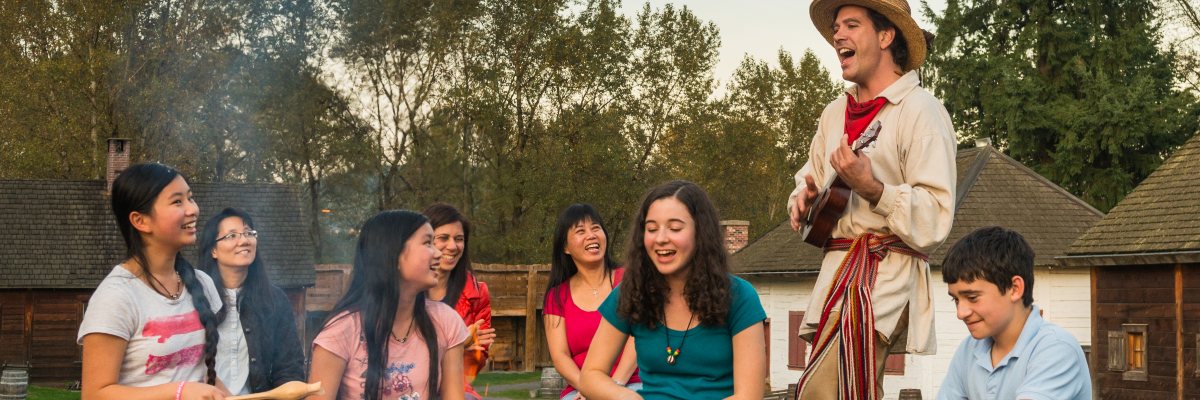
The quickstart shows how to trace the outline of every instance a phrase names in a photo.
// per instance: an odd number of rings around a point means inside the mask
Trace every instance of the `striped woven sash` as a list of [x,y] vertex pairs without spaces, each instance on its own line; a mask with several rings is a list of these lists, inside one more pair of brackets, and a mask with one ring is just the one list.
[[[876,391],[875,352],[875,320],[871,302],[871,294],[877,276],[878,264],[891,251],[925,260],[929,257],[907,246],[897,235],[878,236],[868,232],[854,239],[832,239],[826,244],[825,251],[847,250],[847,253],[835,273],[833,281],[825,299],[813,344],[814,351],[810,355],[809,366],[817,361],[825,351],[829,350],[834,338],[841,334],[840,347],[842,357],[839,361],[839,398],[843,400],[876,400],[881,394]],[[828,335],[823,335],[831,313],[839,304],[841,308],[839,319]],[[813,368],[809,368],[801,378],[797,388],[803,388]],[[797,396],[802,392],[798,389]]]

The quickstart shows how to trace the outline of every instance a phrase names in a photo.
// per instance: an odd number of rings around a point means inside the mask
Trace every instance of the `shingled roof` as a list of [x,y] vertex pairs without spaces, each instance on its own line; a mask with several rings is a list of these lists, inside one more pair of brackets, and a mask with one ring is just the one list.
[[[115,225],[104,191],[106,182],[100,181],[0,180],[0,247],[0,289],[27,288],[94,288],[124,256],[124,244]],[[275,184],[191,184],[199,206],[201,223],[225,207],[236,207],[246,210],[254,217],[257,229],[261,232],[259,248],[274,284],[287,288],[313,285],[315,281],[311,241],[296,189],[290,186]],[[187,248],[184,253],[189,261],[195,261],[195,248]]]
[[[989,146],[959,150],[956,161],[958,183],[957,204],[954,225],[945,243],[929,256],[932,264],[939,264],[953,243],[971,231],[983,226],[1000,225],[1020,232],[1035,249],[1037,265],[1056,265],[1055,257],[1063,255],[1070,244],[1104,215],[1100,212],[1020,163]],[[819,270],[823,255],[820,250],[803,242],[786,221],[731,256],[734,273],[743,274],[815,273]]]
[[1086,265],[1118,264],[1131,265],[1170,262],[1200,262],[1200,134],[1189,140],[1119,203],[1102,219],[1071,245],[1064,263]]

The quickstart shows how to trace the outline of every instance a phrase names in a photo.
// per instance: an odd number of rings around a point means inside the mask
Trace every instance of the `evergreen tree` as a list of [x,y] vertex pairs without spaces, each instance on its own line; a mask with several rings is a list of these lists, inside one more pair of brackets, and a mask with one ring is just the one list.
[[1000,149],[1102,210],[1108,210],[1161,163],[1164,157],[1197,131],[1199,110],[1194,95],[1177,87],[1175,52],[1159,48],[1162,40],[1156,5],[1152,0],[984,0],[970,1],[950,0],[944,13],[936,16],[926,4],[925,13],[933,20],[938,34],[928,61],[935,93],[945,102],[961,139],[988,138]]

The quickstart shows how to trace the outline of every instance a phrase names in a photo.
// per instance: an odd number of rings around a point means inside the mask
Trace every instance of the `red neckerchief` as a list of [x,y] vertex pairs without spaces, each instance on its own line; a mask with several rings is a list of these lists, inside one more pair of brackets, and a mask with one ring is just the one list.
[[848,102],[847,102],[844,132],[848,137],[848,145],[853,143],[865,130],[876,115],[888,101],[885,97],[878,97],[874,99],[860,103],[855,100],[854,96],[847,93]]

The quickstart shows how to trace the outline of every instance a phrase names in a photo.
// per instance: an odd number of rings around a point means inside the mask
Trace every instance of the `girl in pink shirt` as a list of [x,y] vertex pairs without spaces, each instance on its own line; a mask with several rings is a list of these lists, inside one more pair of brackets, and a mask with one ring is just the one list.
[[[561,399],[568,400],[583,398],[575,388],[579,385],[580,371],[601,318],[597,309],[621,279],[624,269],[616,267],[607,250],[607,234],[599,214],[590,204],[575,204],[566,208],[559,217],[554,237],[550,278],[544,301],[544,320],[548,346],[553,364],[569,385],[560,394]],[[629,339],[623,354],[610,374],[615,381],[634,390],[640,388],[632,339]]]
[[467,337],[466,327],[453,309],[443,303],[425,299],[424,292],[438,283],[435,271],[441,254],[433,245],[433,230],[426,217],[410,211],[385,211],[367,220],[364,224],[358,241],[349,289],[331,312],[331,317],[313,343],[310,382],[323,382],[326,394],[308,397],[312,399],[370,400],[383,399],[439,399],[460,400],[464,398],[463,345]]

